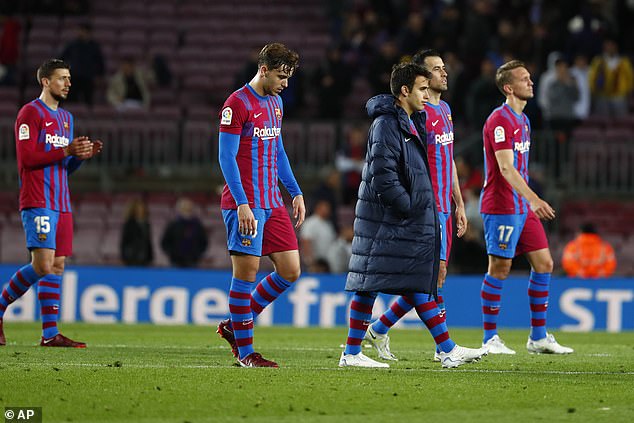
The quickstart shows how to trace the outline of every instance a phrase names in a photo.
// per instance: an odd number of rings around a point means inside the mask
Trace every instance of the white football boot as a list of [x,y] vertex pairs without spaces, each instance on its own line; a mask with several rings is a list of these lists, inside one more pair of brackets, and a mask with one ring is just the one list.
[[389,368],[389,364],[376,361],[366,356],[362,353],[354,354],[346,354],[343,351],[339,363],[339,367],[354,367],[377,368]]
[[488,349],[488,353],[493,354],[507,354],[512,355],[517,353],[513,350],[507,347],[502,339],[496,334],[485,343],[482,345]]
[[573,348],[566,347],[561,345],[557,342],[552,334],[547,334],[546,337],[539,340],[533,340],[529,337],[526,345],[528,352],[532,353],[549,354],[569,354],[574,352]]
[[386,334],[379,334],[374,331],[371,325],[370,325],[364,337],[364,340],[368,341],[377,351],[379,358],[386,360],[397,361],[399,360],[391,353],[390,348],[390,337]]
[[466,363],[477,361],[479,361],[482,356],[487,355],[487,348],[485,347],[474,349],[464,347],[456,345],[449,353],[441,352],[439,354],[441,363],[443,368],[454,368]]

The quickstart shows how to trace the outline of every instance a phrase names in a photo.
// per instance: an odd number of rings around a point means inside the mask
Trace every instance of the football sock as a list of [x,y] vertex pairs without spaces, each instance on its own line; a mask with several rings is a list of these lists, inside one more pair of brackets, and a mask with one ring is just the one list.
[[[441,317],[446,320],[446,310],[443,293],[443,288],[437,288],[438,299],[437,303],[438,309],[439,307]],[[440,353],[440,349],[437,345],[436,351]]]
[[413,308],[413,304],[409,303],[405,297],[399,296],[391,305],[389,309],[385,311],[379,319],[372,324],[372,327],[375,332],[379,334],[386,334],[392,326],[398,322],[401,318]]
[[257,317],[263,310],[266,307],[272,302],[292,284],[283,278],[276,272],[273,272],[259,282],[252,294],[251,302],[251,306],[254,317]]
[[503,285],[503,280],[496,279],[487,273],[484,278],[481,290],[481,300],[484,332],[483,343],[485,343],[497,333],[497,322],[501,304],[501,296]]
[[49,339],[55,336],[59,333],[57,326],[59,315],[60,298],[62,277],[61,275],[47,274],[40,279],[38,283],[38,299],[40,303],[42,324],[42,336],[44,340]]
[[361,344],[366,332],[372,317],[372,310],[377,294],[369,292],[356,292],[353,297],[350,308],[349,330],[346,344],[344,354],[351,354],[355,355],[361,352]]
[[0,318],[3,318],[7,307],[19,298],[35,283],[40,279],[40,276],[36,273],[31,264],[28,264],[19,269],[10,279],[8,286],[4,289],[0,295]]
[[251,294],[253,283],[244,281],[236,278],[232,278],[229,295],[229,308],[233,331],[239,353],[239,358],[241,359],[254,352],[253,345],[253,314],[251,308]]
[[549,288],[551,273],[538,273],[531,271],[528,288],[528,293],[530,306],[531,326],[530,338],[533,340],[539,340],[547,337],[546,326],[546,320],[549,292]]
[[426,294],[411,294],[408,299],[413,302],[417,313],[420,318],[427,327],[437,345],[437,349],[443,352],[449,352],[454,348],[456,344],[450,337],[445,319],[433,298]]

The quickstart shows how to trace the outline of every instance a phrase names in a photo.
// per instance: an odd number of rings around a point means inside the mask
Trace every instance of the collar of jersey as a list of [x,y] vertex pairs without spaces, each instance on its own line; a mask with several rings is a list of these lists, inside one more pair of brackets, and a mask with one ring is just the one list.
[[255,88],[251,87],[248,83],[244,85],[251,91],[253,95],[260,99],[264,100],[268,97],[266,96],[262,96],[257,93],[254,89]]
[[59,106],[57,110],[55,110],[51,109],[48,105],[39,98],[37,98],[36,101],[40,103],[43,107],[49,111],[50,113],[57,114],[57,113],[59,109]]

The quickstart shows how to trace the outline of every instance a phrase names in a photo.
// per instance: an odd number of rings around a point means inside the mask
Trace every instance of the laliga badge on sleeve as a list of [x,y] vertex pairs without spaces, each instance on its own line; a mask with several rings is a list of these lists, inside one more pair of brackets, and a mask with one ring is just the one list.
[[221,115],[221,125],[230,125],[232,120],[233,110],[229,107],[227,107],[222,110]]
[[30,133],[29,126],[24,123],[19,126],[18,135],[18,139],[21,140],[28,140],[30,137]]
[[497,126],[494,130],[494,139],[495,143],[500,143],[505,141],[505,131],[503,127],[501,126]]

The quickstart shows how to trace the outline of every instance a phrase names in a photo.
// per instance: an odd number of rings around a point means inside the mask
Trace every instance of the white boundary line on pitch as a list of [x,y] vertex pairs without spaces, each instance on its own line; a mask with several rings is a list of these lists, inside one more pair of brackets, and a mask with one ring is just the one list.
[[[484,369],[426,369],[400,368],[378,369],[366,368],[344,369],[334,366],[332,367],[305,367],[301,369],[306,370],[333,371],[381,371],[388,372],[392,371],[403,372],[449,372],[472,373],[513,374],[531,374],[554,375],[619,375],[634,376],[634,371],[623,372],[591,371],[550,371],[540,370],[536,371],[524,370]],[[54,367],[58,366],[79,367],[97,367],[106,369],[110,368],[115,369],[120,368],[147,369],[222,369],[239,368],[234,365],[213,365],[179,364],[171,365],[149,364],[133,364],[121,362],[119,367],[115,363],[61,363],[49,362],[47,363],[13,363],[19,365],[16,367]],[[285,367],[290,370],[297,369],[297,367]]]

